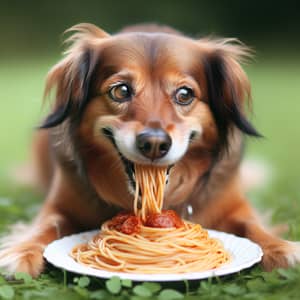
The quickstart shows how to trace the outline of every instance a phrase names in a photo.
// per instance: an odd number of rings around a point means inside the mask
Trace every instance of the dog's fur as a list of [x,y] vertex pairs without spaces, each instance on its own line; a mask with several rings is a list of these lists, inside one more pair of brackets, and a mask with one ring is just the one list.
[[[43,249],[50,242],[65,235],[93,228],[98,228],[103,221],[111,217],[120,209],[132,210],[133,200],[132,187],[125,170],[121,154],[129,160],[145,164],[173,165],[165,193],[165,206],[176,210],[183,216],[206,227],[233,233],[251,239],[262,247],[264,254],[262,263],[265,269],[270,270],[275,267],[286,267],[299,261],[300,253],[298,244],[280,239],[264,229],[255,213],[247,201],[240,186],[239,167],[243,150],[243,135],[260,136],[247,119],[244,112],[245,103],[250,97],[250,86],[246,75],[239,64],[250,55],[248,49],[233,39],[191,39],[168,27],[153,26],[134,26],[112,36],[90,24],[81,24],[70,29],[75,32],[68,41],[72,44],[64,57],[49,73],[46,85],[46,95],[54,89],[55,100],[51,114],[45,119],[34,141],[35,164],[40,183],[47,195],[43,208],[30,227],[23,229],[19,227],[7,238],[0,253],[0,265],[11,271],[25,271],[36,276],[44,269]],[[146,128],[161,128],[171,136],[173,145],[165,157],[152,161],[142,156],[134,146],[136,135]],[[131,101],[117,103],[108,97],[107,90],[117,82],[125,82],[131,85],[135,91]],[[175,90],[185,85],[194,90],[195,98],[191,105],[181,106],[173,101]]]

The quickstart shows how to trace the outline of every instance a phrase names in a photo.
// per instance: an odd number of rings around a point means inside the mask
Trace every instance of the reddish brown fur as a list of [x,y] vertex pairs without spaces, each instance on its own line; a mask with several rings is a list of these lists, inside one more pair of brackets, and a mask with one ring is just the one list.
[[[219,160],[215,162],[212,154],[219,139],[216,123],[206,101],[207,96],[205,72],[199,63],[199,58],[217,53],[222,56],[228,70],[228,74],[236,88],[240,102],[250,94],[249,82],[238,61],[247,56],[246,48],[232,44],[230,40],[213,40],[205,39],[198,41],[182,36],[177,32],[169,28],[153,27],[134,27],[112,37],[94,26],[85,24],[74,27],[78,32],[71,39],[72,44],[65,58],[49,72],[46,88],[46,95],[56,85],[56,99],[53,110],[63,105],[68,98],[69,84],[73,83],[71,94],[73,101],[79,103],[83,96],[83,89],[78,70],[81,56],[87,48],[93,53],[91,65],[98,70],[94,84],[94,97],[85,108],[77,129],[70,135],[70,129],[75,121],[69,119],[50,130],[43,130],[38,133],[34,143],[38,173],[42,187],[47,190],[46,201],[39,215],[31,226],[32,234],[19,243],[9,243],[0,253],[0,264],[12,271],[25,271],[36,276],[43,270],[42,252],[45,246],[53,240],[68,234],[92,228],[98,228],[103,221],[110,218],[121,208],[132,209],[133,195],[129,192],[127,179],[121,159],[110,141],[99,130],[103,124],[114,126],[123,132],[137,134],[147,127],[162,128],[174,139],[183,140],[183,132],[191,127],[201,125],[202,136],[191,143],[186,153],[172,169],[165,196],[165,208],[173,208],[186,217],[186,205],[192,205],[194,212],[190,219],[207,227],[234,233],[251,239],[260,245],[264,252],[263,265],[268,271],[274,267],[284,267],[299,259],[299,254],[291,244],[274,236],[263,228],[240,188],[238,173],[242,146],[242,139],[240,131],[233,127],[230,133],[228,152]],[[134,102],[118,104],[111,102],[104,93],[111,83],[124,78],[134,83],[136,93]],[[168,95],[182,85],[188,85],[194,89],[197,100],[189,108],[175,106]],[[229,101],[230,88],[225,84],[224,101]],[[208,183],[203,179],[209,169],[210,175]],[[132,33],[132,31],[147,31],[151,33]],[[100,66],[96,62],[96,57],[101,57]],[[159,30],[166,33],[155,33]]]

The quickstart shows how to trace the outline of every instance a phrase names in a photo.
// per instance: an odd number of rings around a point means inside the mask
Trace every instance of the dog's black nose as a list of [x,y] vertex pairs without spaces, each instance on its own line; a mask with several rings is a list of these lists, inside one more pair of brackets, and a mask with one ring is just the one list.
[[171,138],[164,130],[156,128],[150,128],[143,131],[139,134],[137,135],[136,140],[136,145],[141,154],[147,158],[154,160],[160,158],[161,158],[167,154],[172,144],[172,142]]

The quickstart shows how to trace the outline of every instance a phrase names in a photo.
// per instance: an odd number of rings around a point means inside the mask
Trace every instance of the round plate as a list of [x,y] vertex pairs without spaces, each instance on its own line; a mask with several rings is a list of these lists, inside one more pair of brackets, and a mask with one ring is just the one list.
[[209,236],[221,240],[226,250],[231,254],[232,261],[221,267],[216,269],[201,272],[174,274],[136,274],[120,272],[113,272],[95,269],[81,265],[74,260],[69,255],[70,251],[75,245],[88,242],[98,231],[98,230],[71,235],[58,240],[54,241],[47,246],[44,252],[44,257],[53,265],[71,272],[103,278],[109,278],[116,275],[122,279],[130,279],[134,281],[169,281],[192,280],[201,279],[210,277],[221,276],[234,273],[244,269],[248,268],[261,260],[263,253],[261,248],[253,242],[245,238],[241,238],[234,235],[212,230],[208,230]]

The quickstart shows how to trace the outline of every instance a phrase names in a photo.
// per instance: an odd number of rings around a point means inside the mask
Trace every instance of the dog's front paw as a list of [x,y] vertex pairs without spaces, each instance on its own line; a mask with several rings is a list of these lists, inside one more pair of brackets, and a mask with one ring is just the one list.
[[38,244],[34,242],[24,242],[14,246],[10,247],[0,250],[0,267],[6,270],[9,274],[13,274],[16,272],[25,272],[29,274],[34,277],[37,277],[42,271],[44,267],[43,251],[44,249],[43,245]]
[[282,240],[280,242],[269,245],[263,247],[263,253],[264,253],[262,261],[262,265],[266,271],[270,271],[275,268],[285,268],[293,266],[300,263],[300,242],[293,242]]

